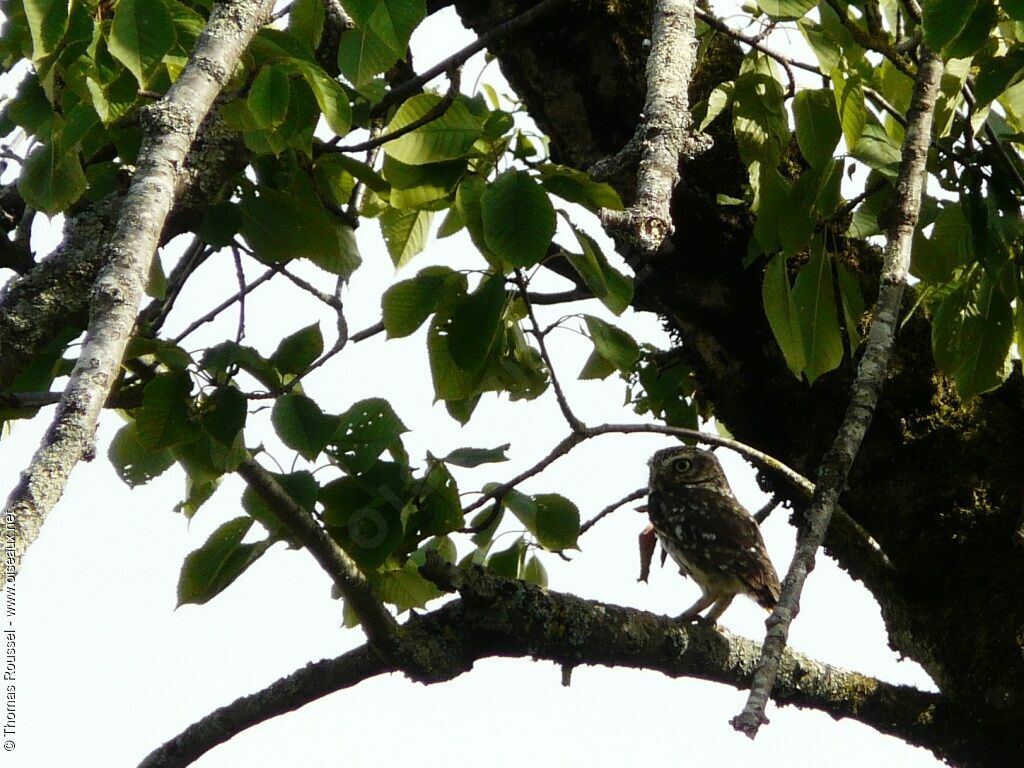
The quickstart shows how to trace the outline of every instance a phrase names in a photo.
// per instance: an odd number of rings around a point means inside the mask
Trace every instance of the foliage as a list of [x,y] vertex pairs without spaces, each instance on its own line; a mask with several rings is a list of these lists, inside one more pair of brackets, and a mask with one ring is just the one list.
[[[317,54],[325,18],[315,2],[295,2],[284,26],[264,28],[225,90],[218,117],[242,138],[248,160],[194,229],[212,248],[238,248],[269,267],[307,261],[345,280],[361,266],[353,221],[376,219],[396,269],[408,264],[438,235],[466,231],[478,251],[472,271],[434,265],[405,275],[381,296],[382,323],[389,339],[410,336],[426,325],[425,350],[435,396],[464,424],[483,395],[530,401],[545,392],[552,379],[518,279],[556,256],[610,313],[622,314],[633,300],[633,285],[570,214],[558,208],[568,202],[590,212],[623,207],[615,188],[551,160],[517,117],[521,105],[499,101],[493,91],[450,97],[427,90],[386,109],[380,106],[390,87],[384,73],[405,56],[410,36],[427,14],[423,0],[344,0],[356,27],[344,34],[332,61]],[[387,600],[403,611],[438,596],[415,568],[431,548],[455,560],[454,533],[473,531],[470,559],[507,576],[547,583],[537,551],[575,547],[580,511],[565,497],[507,490],[467,521],[456,472],[505,460],[505,448],[463,448],[416,464],[403,447],[401,409],[381,399],[341,404],[317,403],[302,391],[302,377],[329,356],[319,327],[293,328],[269,357],[232,339],[195,354],[141,326],[133,343],[122,388],[141,392],[108,454],[125,483],[144,484],[178,462],[189,478],[179,509],[192,516],[247,456],[245,422],[256,399],[272,399],[272,425],[283,444],[326,473],[282,472],[278,481],[298,503],[314,513]],[[851,240],[884,233],[904,135],[898,114],[907,109],[912,81],[896,56],[880,59],[863,41],[891,37],[899,7],[894,1],[850,5],[859,18],[839,19],[836,4],[797,0],[763,0],[755,13],[797,28],[813,51],[826,84],[791,91],[779,62],[757,49],[746,53],[735,79],[720,83],[694,110],[701,128],[727,122],[749,176],[741,199],[729,200],[757,217],[745,267],[763,275],[763,308],[788,369],[812,387],[857,353],[865,304],[859,277],[872,267],[851,257]],[[934,359],[965,399],[993,389],[1006,379],[1013,344],[1024,343],[1024,277],[1018,248],[1024,228],[1013,190],[1024,168],[1011,144],[1024,134],[1024,5],[972,4],[926,1],[920,32],[946,59],[942,110],[930,160],[934,180],[915,239],[912,270],[932,326]],[[204,0],[9,0],[0,48],[3,67],[33,64],[2,113],[0,134],[23,130],[35,143],[21,167],[18,189],[26,204],[45,214],[66,213],[116,194],[139,157],[140,110],[177,78],[210,10]],[[579,378],[624,377],[635,409],[676,426],[696,427],[698,414],[711,416],[685,364],[640,344],[605,316],[584,313],[567,319],[594,344]],[[249,491],[242,502],[248,515],[225,524],[184,563],[178,600],[204,603],[225,588],[275,542],[288,539],[272,510]],[[983,167],[959,151],[985,135],[1006,159]],[[32,387],[44,390],[60,373],[63,344],[34,369]],[[345,151],[372,128],[386,137],[379,162]],[[494,534],[508,511],[523,535],[494,552]],[[865,178],[863,189],[851,191],[851,172]],[[902,31],[911,36],[914,22],[901,16]],[[568,236],[556,242],[560,214]]]

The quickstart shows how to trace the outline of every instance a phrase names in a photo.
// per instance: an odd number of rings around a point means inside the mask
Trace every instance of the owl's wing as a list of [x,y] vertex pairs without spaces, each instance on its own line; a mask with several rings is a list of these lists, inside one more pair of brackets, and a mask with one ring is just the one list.
[[665,533],[676,536],[682,545],[694,552],[707,566],[721,573],[733,576],[746,586],[748,593],[763,607],[770,609],[777,603],[780,590],[778,576],[768,556],[759,527],[744,507],[732,497],[715,491],[691,488],[685,503],[686,515],[671,515],[672,502],[663,499],[661,513],[669,524]]

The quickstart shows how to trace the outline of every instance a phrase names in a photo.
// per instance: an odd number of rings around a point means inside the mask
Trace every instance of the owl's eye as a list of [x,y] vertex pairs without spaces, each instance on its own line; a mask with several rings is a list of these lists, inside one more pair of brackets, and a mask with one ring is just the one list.
[[675,472],[681,474],[688,472],[691,468],[693,463],[690,459],[682,458],[672,461],[672,467]]

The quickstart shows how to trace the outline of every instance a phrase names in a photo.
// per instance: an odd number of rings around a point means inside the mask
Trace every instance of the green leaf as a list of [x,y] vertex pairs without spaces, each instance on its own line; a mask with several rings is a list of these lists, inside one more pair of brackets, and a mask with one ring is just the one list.
[[603,303],[606,307],[617,315],[622,313],[629,305],[633,296],[633,285],[630,279],[612,267],[594,239],[574,226],[570,224],[573,232],[582,249],[583,254],[566,253],[566,257],[570,264],[580,276],[591,293]]
[[461,300],[453,312],[447,328],[448,349],[455,364],[467,371],[476,371],[482,368],[489,358],[497,343],[502,326],[501,319],[506,302],[505,279],[502,274],[485,278],[475,291]]
[[443,461],[449,464],[469,468],[491,463],[498,463],[508,461],[506,453],[511,444],[507,443],[491,449],[473,448],[462,448],[454,450],[444,457]]
[[53,144],[43,144],[38,146],[31,152],[22,168],[18,183],[18,191],[31,207],[49,215],[53,215],[65,210],[80,197],[87,187],[87,180],[76,152],[65,154],[59,153]]
[[255,378],[270,391],[279,387],[283,384],[276,368],[253,348],[240,345],[234,342],[224,342],[210,348],[204,353],[201,363],[202,368],[208,372],[220,383],[226,383],[237,365]]
[[596,352],[607,361],[623,372],[631,371],[640,356],[639,347],[634,339],[627,333],[594,316],[584,315],[583,317]]
[[321,354],[324,348],[323,338],[318,323],[314,323],[281,340],[277,349],[270,358],[270,362],[282,373],[297,375],[306,371],[309,367]]
[[324,521],[331,535],[363,569],[373,569],[382,565],[401,543],[404,535],[401,514],[406,493],[400,468],[393,464],[377,463],[371,470],[359,476],[345,476],[329,483],[320,489],[318,497],[324,508]]
[[525,172],[512,170],[500,175],[481,196],[481,211],[484,240],[488,249],[509,264],[516,267],[528,267],[540,262],[546,254],[556,227],[555,211],[548,196],[538,184]]
[[209,245],[221,248],[231,245],[245,222],[241,211],[236,203],[226,201],[214,204],[206,208],[197,234]]
[[260,196],[245,195],[239,205],[243,218],[241,233],[261,261],[268,264],[287,262],[296,258],[307,258],[331,273],[349,277],[360,262],[351,228],[327,212],[313,194],[302,190],[289,194],[267,187],[259,187]]
[[801,18],[817,5],[817,0],[757,0],[758,7],[767,15],[777,20],[793,20]]
[[891,181],[895,181],[898,174],[901,157],[899,145],[890,137],[880,125],[874,124],[868,124],[863,127],[861,135],[851,152],[852,156]]
[[320,41],[325,21],[325,10],[323,0],[294,0],[288,15],[288,32],[311,49],[316,49]]
[[[318,495],[318,486],[312,473],[304,470],[286,474],[270,473],[276,481],[297,504],[311,514],[315,514]],[[242,507],[249,515],[263,526],[271,536],[277,538],[286,531],[278,517],[251,486],[246,486],[241,498]]]
[[965,26],[976,8],[972,3],[959,0],[926,0],[922,5],[922,22],[925,42],[932,50],[937,51],[943,48],[955,38]]
[[965,399],[990,390],[1000,385],[1009,374],[1008,356],[1014,333],[1012,309],[1009,302],[992,279],[987,274],[980,280],[967,280],[950,292],[936,308],[932,322],[932,345],[934,358],[940,369],[955,380],[959,394]]
[[465,160],[448,161],[418,165],[410,165],[400,162],[389,156],[385,156],[382,170],[385,177],[391,186],[389,200],[392,207],[400,209],[436,209],[440,206],[444,205],[466,170]]
[[520,537],[507,549],[490,555],[487,560],[487,567],[499,576],[511,579],[519,579],[523,568],[526,549],[524,538]]
[[966,23],[954,39],[942,49],[942,56],[947,59],[963,59],[972,57],[988,40],[991,33],[996,26],[998,15],[996,4],[991,0],[977,0],[970,14]]
[[177,593],[179,606],[187,604],[204,604],[224,590],[269,548],[272,542],[267,540],[251,544],[241,544],[254,521],[248,517],[239,517],[225,523],[216,529],[203,546],[188,555],[185,560],[179,578]]
[[551,551],[558,551],[575,548],[580,528],[580,517],[578,508],[568,499],[558,494],[540,494],[533,497],[537,507],[537,513],[534,533],[542,547]]
[[1007,90],[1021,81],[1024,76],[1024,45],[1017,44],[1011,47],[1004,56],[996,57],[982,61],[976,78],[974,91],[978,107],[992,102]]
[[207,433],[225,445],[232,445],[244,427],[247,417],[248,402],[245,396],[233,386],[227,385],[218,388],[207,399],[201,417],[202,427]]
[[[23,0],[24,12],[29,26],[33,46],[32,59],[37,62],[56,49],[68,25],[70,0]],[[5,6],[5,12],[10,10]]]
[[836,70],[830,75],[833,83],[835,105],[842,131],[847,147],[851,148],[856,146],[864,130],[867,120],[864,92],[860,78],[856,73],[850,73],[846,77]]
[[500,265],[500,260],[491,253],[487,245],[484,234],[483,217],[481,200],[487,189],[487,185],[484,179],[476,175],[471,175],[462,180],[456,191],[455,208],[466,227],[474,244],[490,264],[496,267]]
[[810,259],[798,272],[793,290],[793,294],[805,347],[806,360],[804,370],[810,384],[822,375],[838,367],[843,357],[843,348],[838,323],[838,317],[834,289],[831,257],[821,247],[812,247]]
[[704,131],[720,115],[732,104],[732,98],[735,85],[733,81],[727,81],[717,85],[708,97],[706,111],[698,126],[698,131]]
[[348,95],[342,86],[318,66],[301,60],[293,60],[292,64],[302,75],[309,87],[320,109],[329,128],[338,136],[346,135],[350,130],[352,122],[352,112]]
[[424,249],[429,235],[433,212],[422,210],[400,210],[389,207],[379,218],[382,232],[388,252],[396,269],[401,268]]
[[579,204],[596,213],[603,208],[614,210],[622,210],[624,206],[617,192],[607,183],[594,181],[587,173],[565,166],[548,163],[538,166],[541,175],[539,181],[546,190],[570,202]]
[[763,165],[773,167],[790,139],[788,117],[784,102],[785,92],[779,78],[777,68],[768,57],[753,51],[744,61],[733,91],[733,126],[741,158],[748,165],[759,160]]
[[460,528],[464,523],[463,512],[458,487],[454,479],[443,462],[433,460],[425,480],[425,486],[420,495],[420,516],[417,520],[417,529],[423,534],[444,535]]
[[618,370],[616,366],[598,353],[595,348],[588,357],[577,378],[581,380],[602,380],[613,374]]
[[330,455],[350,473],[361,473],[370,468],[383,451],[400,444],[400,436],[408,431],[387,400],[380,398],[371,398],[355,403],[337,419],[337,428],[330,441]]
[[529,583],[542,587],[547,587],[549,582],[547,572],[544,566],[536,556],[531,556],[527,561],[523,569],[522,578]]
[[278,398],[272,410],[272,422],[277,433],[286,446],[296,451],[311,462],[328,445],[338,428],[338,417],[324,414],[316,403],[308,397],[298,394],[287,394]]
[[285,67],[279,64],[270,64],[261,69],[250,89],[246,102],[250,112],[261,127],[273,127],[283,122],[287,114],[290,100],[290,86],[288,73]]
[[119,0],[111,26],[108,47],[109,52],[126,66],[136,78],[141,88],[146,88],[159,67],[163,58],[173,47],[176,39],[173,20],[163,0]]
[[802,90],[797,93],[793,102],[796,138],[801,152],[812,166],[822,165],[831,159],[842,133],[842,127],[839,121],[837,108],[832,91],[828,89]]
[[196,437],[196,431],[191,419],[190,396],[192,388],[191,378],[186,371],[158,375],[145,386],[141,407],[135,411],[136,425],[140,442],[149,449],[153,450],[191,441]]
[[805,347],[796,305],[790,285],[786,265],[786,257],[782,254],[777,254],[766,266],[762,291],[762,295],[768,322],[784,356],[787,366],[796,377],[800,378],[806,363]]
[[974,258],[971,229],[961,204],[951,204],[943,207],[935,220],[930,237],[926,238],[920,230],[915,233],[911,258],[911,273],[917,278],[938,284],[946,282],[952,278],[955,270],[971,262]]
[[[461,100],[456,100],[439,117],[384,145],[385,154],[409,166],[433,163],[465,157],[482,133],[482,125]],[[435,94],[425,93],[413,97],[405,102],[388,124],[385,134],[393,133],[428,115],[442,103],[441,97]]]
[[145,446],[140,440],[135,422],[130,422],[121,428],[111,442],[108,452],[108,458],[122,481],[133,488],[146,483],[161,474],[173,465],[174,459],[170,452],[165,449],[154,450]]
[[433,266],[420,271],[414,278],[398,282],[385,291],[381,300],[383,322],[388,338],[398,338],[410,335],[418,329],[435,310],[444,293],[446,284],[455,273],[449,267]]
[[411,609],[423,607],[431,600],[441,597],[444,593],[431,582],[420,575],[413,564],[408,563],[401,569],[387,570],[374,580],[375,589],[382,600],[396,606],[399,614]]
[[338,51],[338,64],[341,71],[357,87],[362,88],[375,75],[386,70],[399,59],[405,57],[411,34],[427,14],[424,0],[345,0],[344,5],[357,27],[343,34]]
[[850,345],[851,354],[856,353],[860,343],[861,337],[858,327],[859,322],[865,310],[865,303],[858,283],[854,274],[844,265],[836,260],[836,265],[840,297],[845,325]]

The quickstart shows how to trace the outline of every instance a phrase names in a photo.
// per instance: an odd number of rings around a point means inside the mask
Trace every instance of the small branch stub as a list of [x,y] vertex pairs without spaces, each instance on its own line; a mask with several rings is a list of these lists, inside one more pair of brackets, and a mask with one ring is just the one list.
[[673,232],[670,205],[673,191],[679,179],[679,162],[703,154],[711,145],[711,137],[693,132],[689,112],[688,89],[694,64],[696,47],[694,5],[693,0],[658,0],[653,14],[651,51],[647,64],[647,92],[642,123],[636,134],[618,155],[595,165],[590,172],[597,178],[606,178],[639,159],[636,200],[626,211],[601,210],[601,222],[609,233],[624,238],[644,256],[650,257],[659,252]]

